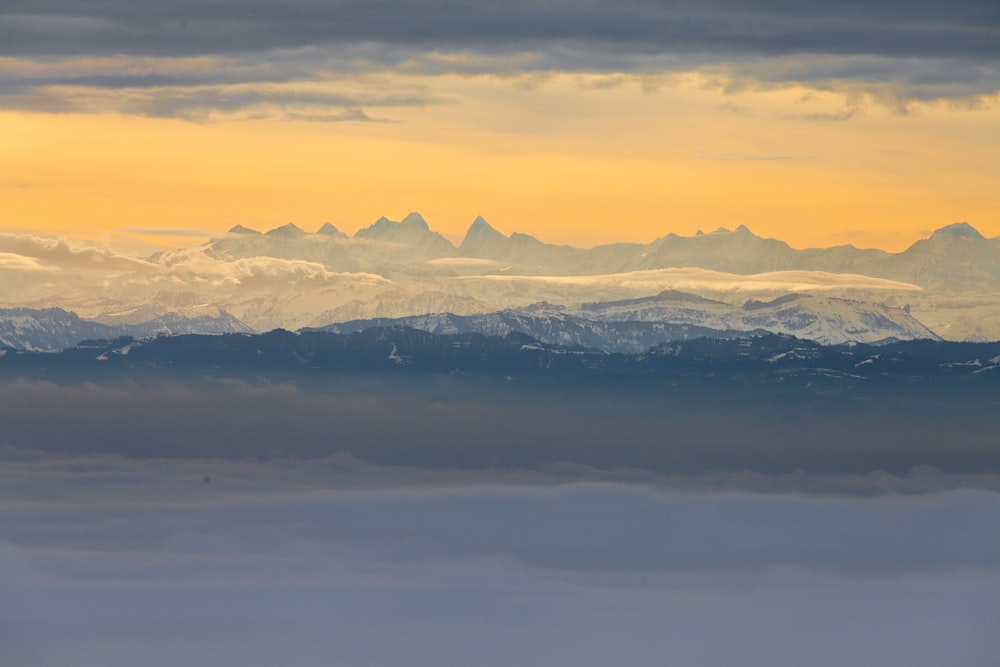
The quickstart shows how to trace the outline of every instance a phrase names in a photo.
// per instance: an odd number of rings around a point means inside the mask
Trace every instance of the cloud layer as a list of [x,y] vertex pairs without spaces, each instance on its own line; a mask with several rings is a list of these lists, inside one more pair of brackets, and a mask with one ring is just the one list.
[[1000,648],[994,630],[1000,619],[1000,542],[991,527],[1000,517],[1000,497],[994,492],[962,490],[911,496],[889,494],[874,498],[689,492],[615,483],[555,483],[555,478],[522,481],[384,479],[372,487],[352,489],[292,461],[254,464],[198,459],[172,462],[106,457],[64,458],[6,449],[0,491],[0,658],[17,667],[51,664],[97,665],[118,661],[157,665],[371,664],[392,665],[488,664],[602,665],[621,660],[633,665],[794,665],[975,666],[987,664]]
[[[274,116],[320,120],[368,120],[379,117],[365,110],[433,103],[436,97],[404,80],[443,74],[521,76],[561,72],[616,73],[642,78],[647,89],[662,85],[664,75],[698,72],[706,85],[729,91],[798,85],[843,93],[856,102],[863,95],[903,108],[912,100],[950,99],[973,103],[1000,90],[999,11],[986,2],[933,3],[711,2],[633,0],[625,3],[548,1],[543,3],[457,2],[450,3],[370,2],[315,2],[303,0],[251,7],[233,0],[205,4],[175,0],[158,6],[114,0],[92,0],[67,6],[58,2],[8,3],[0,17],[0,40],[8,57],[0,60],[0,104],[7,108],[62,112],[119,112],[202,121],[231,117]],[[370,74],[403,76],[390,86],[364,78]]]
[[116,663],[193,666],[518,664],[531,666],[678,665],[801,666],[982,667],[1000,652],[1000,533],[1000,466],[987,399],[909,397],[866,405],[807,402],[783,405],[713,392],[711,399],[597,388],[590,392],[476,387],[468,384],[369,381],[308,389],[291,384],[194,381],[97,385],[15,381],[0,385],[0,629],[0,662],[17,667],[70,664],[86,667]]

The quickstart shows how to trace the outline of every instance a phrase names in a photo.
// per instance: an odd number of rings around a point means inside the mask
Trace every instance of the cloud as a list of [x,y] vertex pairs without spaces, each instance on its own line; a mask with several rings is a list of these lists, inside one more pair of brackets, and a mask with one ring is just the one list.
[[[148,665],[328,665],[335,659],[347,664],[414,665],[479,664],[484,656],[507,665],[605,665],[617,659],[638,666],[714,664],[760,666],[875,664],[893,667],[987,664],[1000,648],[994,629],[1000,620],[1000,537],[989,529],[1000,517],[1000,494],[962,489],[938,494],[868,498],[724,493],[694,494],[612,483],[407,485],[405,481],[354,490],[285,462],[247,464],[204,459],[176,461],[92,457],[64,458],[0,451],[3,537],[0,546],[0,655],[10,665],[71,664],[87,667],[123,660]],[[303,488],[296,475],[306,475],[317,485]]]
[[263,256],[248,257],[229,260],[208,256],[201,248],[165,253],[160,262],[162,274],[188,282],[198,279],[224,280],[233,284],[256,283],[257,287],[279,289],[282,281],[303,281],[354,283],[358,286],[376,286],[392,284],[390,280],[376,274],[363,272],[333,272],[319,262]]
[[41,271],[49,271],[54,269],[40,263],[37,259],[18,254],[6,252],[0,252],[0,269],[5,269],[17,271],[26,271],[30,272]]
[[269,86],[298,82],[331,84],[372,74],[429,77],[448,74],[514,77],[535,86],[553,72],[602,74],[585,85],[612,86],[634,79],[651,91],[672,74],[698,72],[726,92],[793,86],[832,91],[905,110],[915,101],[952,100],[974,106],[1000,92],[1000,54],[995,39],[1000,13],[988,3],[971,0],[954,3],[799,3],[715,1],[711,2],[634,0],[626,3],[550,1],[542,3],[460,2],[429,6],[390,0],[366,3],[293,0],[278,7],[252,7],[230,0],[204,5],[168,1],[161,11],[146,11],[124,0],[91,0],[74,4],[71,12],[53,0],[12,8],[0,18],[0,39],[8,56],[0,61],[0,105],[10,108],[63,112],[114,111],[206,121],[237,112],[311,120],[367,120],[370,108],[433,102],[427,95],[401,101],[348,99],[331,92],[311,98],[286,94]]
[[0,95],[0,103],[10,109],[41,110],[52,113],[99,113],[114,112],[161,118],[174,118],[202,123],[228,119],[253,119],[270,117],[321,122],[385,122],[385,119],[370,116],[360,107],[395,108],[406,106],[421,106],[437,102],[428,96],[339,90],[335,82],[320,86],[268,82],[220,85],[121,87],[110,85],[92,86],[86,80],[30,86],[17,84],[13,91]]
[[723,154],[719,155],[707,154],[702,152],[698,154],[699,159],[707,160],[730,161],[786,161],[805,160],[811,158],[804,156],[787,155],[777,154]]
[[491,267],[502,266],[502,263],[496,260],[480,258],[464,257],[446,257],[426,261],[426,263],[433,266],[460,267]]
[[788,292],[799,292],[847,289],[919,291],[922,287],[904,282],[853,274],[798,270],[780,271],[749,275],[741,275],[696,268],[667,268],[613,274],[580,276],[530,276],[508,275],[468,276],[461,280],[512,283],[529,283],[579,288],[608,287],[626,288],[646,293],[671,289],[684,291],[755,292],[765,291]]
[[109,250],[75,244],[71,245],[66,239],[49,239],[29,235],[0,233],[0,253],[10,256],[16,255],[22,257],[18,261],[19,265],[15,266],[8,261],[6,268],[16,268],[34,270],[41,268],[56,270],[75,270],[145,272],[156,270],[156,266],[145,261],[128,257]]
[[235,0],[223,0],[210,6],[173,2],[157,13],[123,0],[90,0],[73,4],[72,13],[55,0],[44,0],[7,9],[0,34],[10,53],[37,55],[94,55],[108,52],[141,55],[229,54],[340,43],[378,43],[455,48],[477,45],[498,49],[509,45],[580,41],[597,45],[618,45],[636,53],[672,51],[759,53],[865,53],[906,57],[925,55],[996,57],[997,49],[991,28],[1000,20],[1000,12],[992,5],[974,0],[953,3],[853,2],[832,5],[816,0],[795,5],[767,0],[749,3],[730,0],[661,2],[638,0],[617,4],[595,1],[550,0],[535,4],[464,0],[446,5],[417,5],[396,0],[381,0],[360,4],[344,0],[325,3],[292,0],[277,7],[248,8]]
[[749,667],[986,665],[1000,650],[1000,532],[1000,482],[991,396],[899,396],[893,401],[781,401],[719,390],[696,396],[637,388],[484,387],[472,384],[318,380],[307,387],[285,382],[185,379],[130,380],[102,385],[19,380],[0,384],[0,422],[7,447],[0,447],[0,657],[5,665],[71,664],[88,667],[123,661],[143,665],[377,664],[382,665],[482,664],[484,659],[516,665],[745,665]]

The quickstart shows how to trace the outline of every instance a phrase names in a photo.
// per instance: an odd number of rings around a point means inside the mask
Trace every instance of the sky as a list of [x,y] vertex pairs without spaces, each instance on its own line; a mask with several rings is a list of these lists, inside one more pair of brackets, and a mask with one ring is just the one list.
[[264,230],[292,221],[311,231],[327,220],[350,234],[383,215],[396,220],[418,209],[434,229],[457,241],[478,214],[503,232],[529,232],[543,240],[583,246],[746,225],[757,234],[781,238],[798,247],[844,244],[899,250],[943,225],[966,220],[989,237],[1000,233],[1000,4],[982,0],[926,2],[671,0],[506,2],[457,0],[425,2],[284,0],[280,2],[83,0],[7,0],[0,9],[0,228],[119,242],[184,243],[240,224]]

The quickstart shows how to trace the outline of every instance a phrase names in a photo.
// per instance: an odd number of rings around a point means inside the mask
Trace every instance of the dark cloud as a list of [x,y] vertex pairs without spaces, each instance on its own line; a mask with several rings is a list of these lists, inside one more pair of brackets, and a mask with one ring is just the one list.
[[[555,71],[625,73],[646,77],[697,69],[715,78],[719,87],[728,91],[795,84],[852,95],[864,94],[904,112],[909,101],[947,99],[973,101],[1000,91],[1000,8],[991,2],[767,2],[739,3],[728,0],[668,2],[637,0],[619,3],[554,1],[542,3],[481,1],[414,2],[320,2],[309,0],[250,5],[232,0],[208,3],[184,1],[158,3],[112,0],[19,2],[8,2],[0,16],[0,41],[11,60],[0,64],[0,105],[49,111],[80,110],[78,97],[52,91],[60,86],[100,90],[157,91],[163,102],[144,101],[129,95],[114,110],[197,119],[207,115],[200,109],[224,110],[256,104],[244,95],[201,91],[177,92],[185,87],[329,80],[332,75],[385,71],[416,75],[446,74],[524,76]],[[362,107],[385,106],[374,100],[345,105],[333,96],[315,103],[356,109],[355,118],[364,121]],[[83,57],[101,62],[68,71],[58,63]],[[296,103],[271,90],[264,95],[268,103],[281,106]],[[622,78],[612,78],[599,85],[621,84]],[[343,120],[346,112],[336,112],[328,119]],[[202,96],[203,107],[185,100]]]
[[21,0],[6,3],[0,37],[8,52],[38,56],[119,53],[173,56],[212,53],[235,53],[348,42],[378,42],[415,45],[440,50],[495,48],[563,41],[603,44],[610,52],[711,52],[770,54],[809,53],[996,58],[1000,51],[996,37],[1000,14],[997,4],[975,0],[960,2],[738,2],[731,0],[655,2],[651,0],[619,2],[552,0],[542,3],[470,0],[419,2],[392,0],[323,2],[308,0],[248,5],[234,0],[206,3],[189,0],[158,3],[117,0],[86,0],[79,2]]
[[236,114],[246,118],[277,116],[295,120],[376,122],[383,120],[369,115],[360,107],[369,106],[388,108],[432,104],[438,101],[428,96],[386,93],[356,94],[333,91],[283,89],[268,85],[231,87],[211,86],[129,88],[123,91],[112,90],[116,77],[101,77],[99,85],[84,89],[89,84],[79,84],[67,78],[62,85],[51,84],[32,88],[18,83],[10,85],[11,92],[0,94],[0,102],[8,108],[44,111],[54,113],[83,113],[119,112],[151,117],[172,118],[203,122]]

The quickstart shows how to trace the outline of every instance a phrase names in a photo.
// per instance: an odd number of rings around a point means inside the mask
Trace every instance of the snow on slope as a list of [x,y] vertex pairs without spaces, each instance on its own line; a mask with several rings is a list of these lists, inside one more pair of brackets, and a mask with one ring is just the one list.
[[678,292],[665,292],[655,297],[586,304],[576,308],[538,304],[524,309],[465,316],[443,313],[407,317],[358,320],[324,326],[324,330],[346,333],[376,326],[405,326],[440,334],[475,332],[490,335],[505,335],[512,332],[524,333],[546,343],[564,345],[580,345],[612,352],[637,352],[662,343],[704,336],[732,337],[766,332],[788,334],[826,344],[853,342],[871,343],[896,340],[937,339],[936,335],[913,318],[904,310],[881,305],[813,295],[792,294],[767,302],[749,301],[741,307]]
[[677,292],[666,291],[654,297],[621,302],[586,304],[577,312],[589,318],[613,321],[632,320],[680,323],[721,330],[753,331],[762,329],[775,333],[788,334],[826,344],[834,344],[852,341],[870,343],[893,339],[904,340],[926,338],[937,339],[937,335],[910,315],[906,310],[883,305],[814,294],[789,294],[770,301],[748,301],[741,307]]
[[[614,244],[587,249],[547,244],[525,234],[503,235],[479,217],[458,249],[431,229],[417,213],[398,223],[383,218],[350,239],[330,224],[311,234],[289,223],[262,234],[238,225],[206,245],[162,252],[142,261],[104,250],[20,235],[0,234],[0,306],[43,308],[56,306],[109,323],[119,323],[116,313],[133,312],[130,324],[175,312],[187,315],[197,309],[225,311],[255,330],[315,326],[335,321],[444,312],[466,315],[524,308],[540,300],[572,307],[582,303],[640,298],[666,290],[682,290],[740,305],[748,299],[767,300],[789,292],[824,294],[854,300],[910,305],[916,318],[951,339],[1000,339],[1000,286],[1000,239],[986,239],[968,224],[947,226],[900,254],[860,250],[846,246],[798,251],[771,239],[760,239],[744,228],[690,237],[668,235],[648,244]],[[843,325],[831,329],[798,327],[813,336],[861,335],[852,328],[865,321],[842,316]],[[748,271],[756,267],[789,267],[783,270],[735,273],[704,267],[712,264]],[[732,314],[721,329],[752,326]],[[867,318],[877,324],[887,314],[872,311]],[[930,284],[951,292],[920,290]],[[768,325],[784,327],[784,315]]]
[[75,313],[56,308],[36,310],[38,309],[15,309],[0,309],[0,345],[19,349],[43,351],[54,351],[72,347],[86,339],[109,339],[121,336],[146,337],[162,334],[176,334],[193,333],[206,334],[229,333],[249,333],[250,329],[227,313],[189,317],[173,312],[144,322],[111,324],[82,319]]

